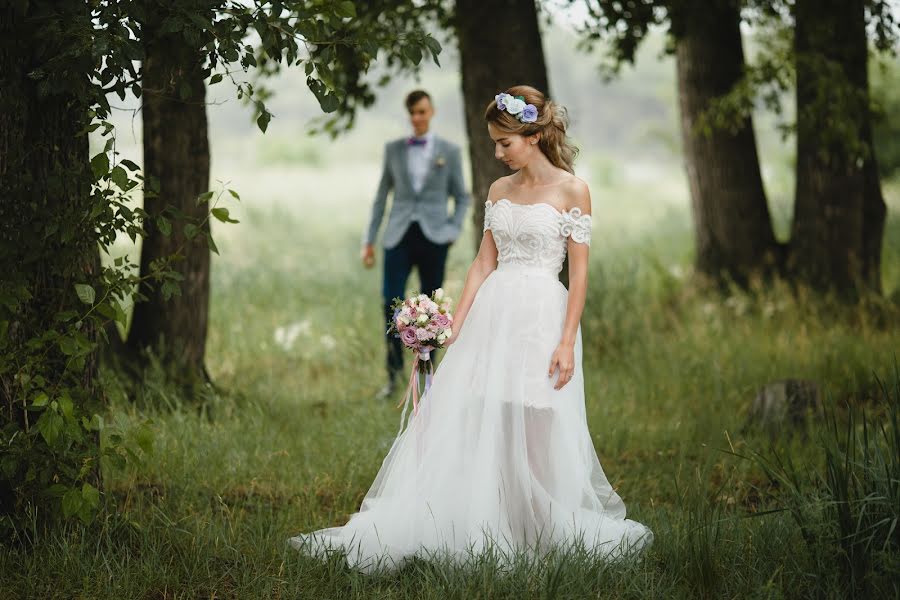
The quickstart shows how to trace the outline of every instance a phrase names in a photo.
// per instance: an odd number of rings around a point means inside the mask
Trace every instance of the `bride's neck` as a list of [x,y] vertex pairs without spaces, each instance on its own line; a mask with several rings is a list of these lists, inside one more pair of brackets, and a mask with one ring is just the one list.
[[518,171],[519,184],[528,187],[535,187],[552,183],[557,177],[557,169],[542,152],[538,152],[536,156]]

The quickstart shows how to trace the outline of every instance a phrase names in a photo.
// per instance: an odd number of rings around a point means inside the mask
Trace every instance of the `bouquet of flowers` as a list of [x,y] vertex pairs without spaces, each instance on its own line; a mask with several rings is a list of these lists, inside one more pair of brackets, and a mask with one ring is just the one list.
[[405,300],[396,297],[392,306],[394,313],[387,332],[398,337],[404,345],[415,352],[414,363],[407,392],[398,407],[403,405],[412,397],[414,414],[417,414],[418,398],[418,374],[425,374],[425,393],[429,389],[434,370],[431,352],[440,348],[451,337],[453,320],[450,311],[451,299],[446,296],[442,288],[438,288],[431,295],[419,294]]

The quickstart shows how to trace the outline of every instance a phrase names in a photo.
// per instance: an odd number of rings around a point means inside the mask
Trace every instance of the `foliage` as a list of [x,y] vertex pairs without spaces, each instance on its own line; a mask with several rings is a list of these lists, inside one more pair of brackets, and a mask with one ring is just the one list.
[[[234,73],[257,68],[256,49],[249,40],[258,37],[261,50],[270,61],[304,66],[308,82],[325,112],[335,111],[348,91],[333,71],[341,66],[337,53],[352,47],[365,49],[358,66],[367,68],[381,46],[403,49],[395,58],[403,64],[417,64],[424,49],[436,57],[441,48],[428,34],[380,29],[377,21],[355,28],[356,4],[343,0],[280,2],[196,1],[161,4],[123,1],[16,3],[12,9],[29,27],[30,36],[18,51],[35,60],[27,76],[40,98],[72,106],[86,116],[79,138],[95,133],[106,139],[102,150],[73,172],[61,170],[53,174],[54,180],[85,190],[73,216],[29,196],[29,172],[11,199],[27,214],[30,230],[16,233],[28,247],[3,247],[5,277],[0,284],[0,378],[6,383],[0,441],[0,482],[15,499],[0,518],[0,533],[7,532],[30,510],[90,521],[101,507],[100,471],[152,450],[150,428],[141,429],[131,438],[105,425],[101,416],[102,392],[93,385],[98,350],[104,346],[113,321],[125,325],[124,299],[133,294],[140,280],[134,263],[123,256],[100,268],[85,267],[84,256],[108,250],[123,233],[135,241],[142,233],[146,213],[132,204],[136,194],[155,194],[159,182],[145,181],[137,164],[115,152],[115,130],[109,121],[111,93],[123,100],[127,93],[142,94],[140,62],[147,33],[178,35],[203,55],[210,86],[229,76],[239,97],[253,101],[260,130],[265,131],[272,115],[247,81],[238,81]],[[178,293],[180,275],[170,267],[179,252],[153,264],[145,278],[160,286],[165,297]],[[32,301],[37,272],[30,265],[42,264],[40,273],[55,281],[74,281],[70,288],[55,291],[60,301],[51,306]],[[155,221],[165,236],[175,227],[182,227],[189,240],[201,233],[200,225],[171,208]],[[209,215],[223,222],[233,222],[226,207],[212,207]],[[10,158],[13,170],[25,168],[24,153]],[[199,203],[210,203],[215,194],[211,191],[197,197]],[[76,238],[76,254],[59,253]],[[208,233],[201,240],[217,250]],[[46,145],[46,140],[34,139],[29,144]],[[180,89],[183,100],[190,93]]]
[[[782,98],[795,86],[793,39],[793,0],[742,0],[742,19],[750,28],[760,50],[747,65],[744,76],[733,89],[711,103],[697,127],[708,132],[715,128],[735,131],[759,104],[783,117]],[[670,43],[668,51],[672,52],[682,29],[683,9],[696,0],[585,0],[589,15],[579,29],[579,47],[590,52],[603,42],[607,51],[601,56],[601,69],[608,76],[615,75],[625,63],[634,63],[637,49],[652,27],[667,27]],[[825,88],[820,92],[821,101],[800,114],[800,121],[814,123],[826,121],[834,124],[824,134],[823,146],[838,143],[854,154],[864,154],[866,150],[857,138],[854,125],[845,116],[859,111],[845,109],[859,104],[854,87],[823,58],[815,56],[798,57],[812,64]],[[888,0],[867,0],[866,15],[870,40],[879,53],[895,54],[900,34],[900,26],[893,14]],[[793,132],[799,124],[782,117],[779,127],[785,136]],[[719,2],[730,2],[739,0],[715,0]],[[827,117],[815,116],[827,112]]]
[[[773,511],[783,510],[789,513],[800,533],[810,560],[815,563],[833,566],[842,576],[847,597],[869,598],[884,594],[900,553],[900,371],[895,363],[893,377],[887,382],[878,381],[874,406],[868,409],[864,404],[845,405],[845,416],[839,416],[835,405],[827,404],[823,407],[825,426],[820,432],[817,445],[823,454],[822,469],[810,469],[799,464],[789,453],[776,450],[742,456],[760,467],[774,487],[781,489]],[[827,595],[827,581],[822,581],[816,595]]]
[[[439,64],[440,42],[425,32],[435,24],[440,28],[447,29],[451,27],[451,10],[445,0],[429,0],[413,3],[403,0],[379,0],[375,1],[348,3],[354,5],[355,17],[335,24],[333,31],[313,33],[305,45],[307,59],[304,67],[309,87],[317,97],[325,115],[317,120],[310,133],[326,132],[333,138],[353,127],[357,110],[371,106],[375,100],[375,91],[367,77],[370,68],[376,61],[382,71],[376,85],[383,88],[391,79],[392,75],[415,71],[424,56],[430,55],[435,64]],[[260,76],[274,76],[281,68],[280,56],[262,44],[257,51]],[[341,89],[340,96],[322,94],[330,88]],[[284,65],[300,64],[302,60],[289,56]],[[339,43],[345,39],[363,40],[361,44],[353,45]],[[264,88],[257,87],[257,93],[265,97],[269,92]],[[310,77],[316,77],[320,83],[310,83]]]
[[900,173],[900,62],[895,57],[893,60],[876,63],[871,70],[872,76],[872,99],[874,106],[873,134],[878,164],[881,175],[886,178],[894,176]]

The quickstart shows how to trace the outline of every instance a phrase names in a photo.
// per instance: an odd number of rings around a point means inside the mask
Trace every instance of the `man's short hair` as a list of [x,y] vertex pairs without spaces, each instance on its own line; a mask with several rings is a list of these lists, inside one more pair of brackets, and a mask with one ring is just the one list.
[[414,105],[424,98],[426,98],[430,101],[428,102],[433,104],[431,97],[426,91],[419,89],[420,90],[415,90],[409,93],[406,98],[405,103],[407,110],[411,110]]

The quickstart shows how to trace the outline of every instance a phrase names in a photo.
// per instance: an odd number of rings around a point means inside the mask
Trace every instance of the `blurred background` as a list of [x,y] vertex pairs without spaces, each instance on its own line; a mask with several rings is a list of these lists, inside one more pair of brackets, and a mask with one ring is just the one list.
[[[17,598],[510,597],[856,598],[897,597],[900,489],[898,330],[900,319],[900,74],[895,3],[878,1],[618,2],[334,2],[278,4],[283,22],[270,3],[164,3],[165,18],[135,35],[142,49],[130,54],[114,26],[92,28],[94,55],[113,65],[142,64],[140,98],[123,68],[106,90],[96,84],[93,123],[110,122],[91,132],[89,154],[75,154],[95,190],[121,190],[97,200],[96,224],[80,232],[99,264],[124,273],[125,279],[66,263],[50,299],[92,312],[109,343],[71,332],[60,334],[102,357],[75,369],[18,360],[17,372],[63,373],[76,412],[56,388],[9,393],[4,406],[59,416],[59,439],[39,425],[4,438],[11,449],[29,439],[27,460],[0,463],[15,493],[64,516],[60,528],[22,517],[4,530],[31,549],[0,551],[0,596]],[[561,554],[503,576],[487,556],[464,568],[423,561],[387,578],[362,578],[335,559],[319,564],[284,547],[289,535],[345,522],[360,503],[395,436],[400,411],[372,397],[384,382],[380,251],[374,270],[362,268],[359,245],[379,180],[385,142],[411,134],[403,99],[413,88],[427,89],[437,110],[431,129],[461,147],[474,208],[485,202],[486,182],[503,173],[479,117],[494,94],[517,82],[543,87],[569,110],[571,138],[580,149],[575,172],[590,185],[594,215],[587,305],[582,319],[587,419],[601,463],[635,519],[653,528],[657,541],[640,564],[610,565],[589,556]],[[295,66],[272,59],[291,45],[283,26],[316,22],[308,40],[352,32],[359,47],[348,56],[295,42]],[[460,240],[451,247],[445,289],[457,299],[482,229],[475,209]],[[3,216],[21,245],[56,236],[55,213],[27,213],[24,202]],[[202,64],[159,70],[175,40],[201,52]],[[751,132],[762,186],[753,184],[754,161],[728,145]],[[794,60],[796,19],[817,23],[800,41],[814,61]],[[41,265],[56,264],[65,242],[38,244]],[[685,113],[699,130],[711,124],[709,137],[686,137]],[[23,341],[2,357],[39,355]],[[124,13],[103,9],[93,18],[119,24]],[[769,210],[773,240],[760,227],[759,207]],[[811,119],[797,124],[798,92]],[[734,209],[749,197],[756,213]],[[26,281],[32,269],[9,270]]]

